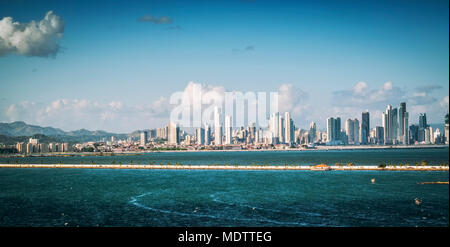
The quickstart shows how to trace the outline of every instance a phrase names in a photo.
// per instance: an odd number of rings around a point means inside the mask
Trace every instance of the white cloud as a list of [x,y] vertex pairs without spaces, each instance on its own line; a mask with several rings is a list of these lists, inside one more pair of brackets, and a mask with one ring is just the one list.
[[292,116],[296,116],[297,117],[301,115],[307,108],[306,102],[310,96],[305,92],[300,89],[295,87],[291,84],[282,84],[278,90],[279,95],[278,106],[280,112],[290,112]]
[[5,17],[0,20],[0,56],[9,54],[10,53],[16,53],[20,55],[46,57],[56,55],[60,49],[59,42],[63,35],[65,23],[61,17],[54,14],[53,11],[49,11],[42,20],[36,22],[34,20],[28,23],[24,23],[14,22],[12,17]]

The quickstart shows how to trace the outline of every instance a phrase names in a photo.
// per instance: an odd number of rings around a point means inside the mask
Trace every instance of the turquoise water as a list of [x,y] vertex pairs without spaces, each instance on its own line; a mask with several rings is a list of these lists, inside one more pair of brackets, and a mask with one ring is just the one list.
[[[66,169],[1,168],[0,173],[0,226],[231,226],[430,226],[449,226],[449,186],[436,184],[422,185],[417,183],[429,181],[449,181],[449,172],[387,171],[251,171],[184,170]],[[417,156],[412,153],[399,152],[397,157],[394,152],[385,153],[376,151],[292,152],[173,153],[148,154],[153,158],[158,158],[174,163],[181,159],[185,163],[199,164],[204,162],[215,163],[223,155],[237,162],[256,160],[262,163],[277,163],[285,161],[306,162],[317,162],[322,159],[335,163],[346,158],[357,164],[369,164],[382,162],[379,156],[399,161],[406,158],[423,160],[448,163],[448,150],[434,151]],[[112,157],[94,157],[105,162]],[[415,197],[422,200],[421,206],[414,203]],[[149,162],[144,155],[141,162]],[[376,178],[375,184],[370,183],[371,178]],[[68,157],[68,159],[79,159],[79,157]]]
[[303,151],[249,151],[219,152],[172,152],[146,153],[142,155],[126,156],[82,156],[64,157],[22,157],[10,158],[0,157],[0,163],[33,163],[37,164],[41,163],[48,164],[46,163],[78,164],[82,163],[109,164],[113,162],[127,164],[146,164],[150,163],[159,164],[175,163],[190,164],[237,164],[242,165],[259,164],[282,165],[286,164],[307,165],[313,165],[323,163],[331,165],[338,163],[343,163],[352,162],[357,165],[378,165],[382,163],[386,164],[391,163],[393,164],[408,163],[412,165],[425,159],[431,165],[439,165],[443,163],[449,164],[449,148],[434,148],[432,149],[410,149],[366,150],[339,150],[321,151],[317,150]]

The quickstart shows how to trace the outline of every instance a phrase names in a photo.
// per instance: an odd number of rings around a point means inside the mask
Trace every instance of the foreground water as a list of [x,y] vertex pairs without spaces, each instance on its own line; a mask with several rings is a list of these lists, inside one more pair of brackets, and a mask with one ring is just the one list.
[[131,164],[147,164],[151,163],[156,164],[178,163],[195,165],[218,164],[243,165],[260,164],[279,165],[291,164],[300,165],[314,165],[322,163],[333,165],[337,163],[341,163],[345,164],[351,162],[357,165],[372,165],[387,164],[391,163],[396,165],[408,163],[413,165],[422,161],[427,161],[429,165],[449,164],[449,147],[446,148],[401,149],[369,150],[328,150],[286,151],[242,151],[220,152],[165,152],[145,153],[140,155],[124,156],[83,156],[61,157],[0,157],[0,163],[13,163],[56,164],[60,163],[65,164],[79,164],[83,163],[106,164],[116,163]]
[[[2,168],[0,172],[0,226],[449,226],[449,185],[417,183],[432,181],[449,181],[449,172],[421,171],[286,171],[178,170],[126,170]],[[329,152],[307,153],[308,161],[325,159],[335,163],[345,159],[371,163],[386,162],[392,159],[401,160],[406,157],[416,157],[411,161],[420,160],[448,163],[448,149],[433,153],[423,153],[419,156],[402,152],[385,154],[368,151],[347,151],[328,156]],[[290,152],[233,152],[235,161],[254,160],[277,163],[287,161],[304,162]],[[220,153],[159,153],[160,157],[174,157],[185,162],[220,162],[215,157],[222,157]],[[422,204],[416,206],[414,198],[422,199]],[[94,157],[100,160],[112,157]],[[168,158],[168,162],[178,162]],[[375,183],[370,182],[375,177]]]

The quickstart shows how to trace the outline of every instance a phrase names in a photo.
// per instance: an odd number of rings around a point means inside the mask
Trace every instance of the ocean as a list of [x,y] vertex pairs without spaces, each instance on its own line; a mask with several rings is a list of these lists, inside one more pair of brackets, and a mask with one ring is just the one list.
[[[0,173],[0,226],[54,226],[58,227],[95,226],[269,226],[305,227],[416,226],[449,226],[449,184],[418,184],[422,182],[449,181],[449,171],[254,171],[232,170],[144,170],[122,169],[55,169],[33,168],[1,168]],[[0,163],[14,162],[75,164],[93,162],[97,164],[116,162],[145,164],[149,163],[218,164],[290,164],[305,165],[323,163],[331,164],[352,162],[358,165],[377,165],[381,163],[414,163],[426,160],[431,166],[449,162],[448,148],[440,149],[316,151],[214,152],[149,153],[144,155],[128,156],[0,158]],[[418,206],[415,202],[416,197],[422,201]]]

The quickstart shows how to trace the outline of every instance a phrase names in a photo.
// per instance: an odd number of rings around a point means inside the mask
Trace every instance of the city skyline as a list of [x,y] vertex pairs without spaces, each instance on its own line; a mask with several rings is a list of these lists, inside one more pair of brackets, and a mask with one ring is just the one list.
[[[83,1],[34,1],[29,3],[15,2],[0,2],[1,33],[0,38],[0,81],[2,85],[0,96],[0,122],[23,121],[30,124],[55,127],[65,130],[86,129],[125,133],[138,129],[157,128],[168,122],[171,106],[168,99],[175,91],[189,91],[193,84],[202,84],[206,90],[220,95],[226,91],[251,91],[280,92],[280,112],[289,112],[297,126],[306,129],[314,121],[319,129],[325,128],[326,118],[339,115],[343,120],[360,118],[362,111],[368,110],[371,114],[369,126],[381,126],[381,117],[386,105],[408,104],[410,122],[414,124],[420,113],[426,112],[429,122],[438,124],[448,111],[449,49],[448,1],[414,1],[406,5],[400,2],[390,1],[339,2],[327,1],[277,3],[268,1],[222,1],[212,2],[160,1],[120,3],[111,3],[115,8],[107,8],[103,2],[90,3]],[[41,39],[28,39],[23,28],[31,28]],[[52,27],[46,30],[34,27],[31,21]],[[23,39],[23,43],[12,42]]]

